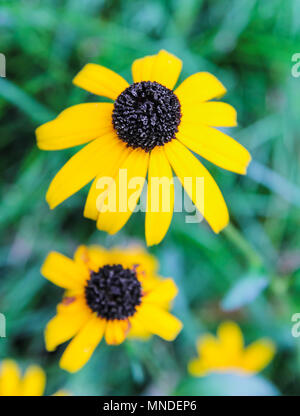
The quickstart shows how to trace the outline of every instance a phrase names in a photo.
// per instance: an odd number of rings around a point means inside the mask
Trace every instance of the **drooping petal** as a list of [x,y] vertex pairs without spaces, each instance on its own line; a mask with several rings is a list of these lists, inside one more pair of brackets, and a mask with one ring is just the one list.
[[106,322],[104,319],[100,319],[95,314],[84,326],[68,345],[61,358],[60,363],[61,368],[73,373],[81,369],[87,362],[91,357],[95,349],[100,342],[103,336],[105,330]]
[[107,177],[111,177],[113,178],[115,173],[115,169],[109,165],[108,168],[111,171],[109,175],[98,175],[93,181],[90,187],[86,201],[84,209],[84,214],[83,212],[84,217],[91,219],[96,221],[98,217],[99,213],[97,206],[97,202],[100,192],[97,185],[99,181],[103,176]]
[[270,362],[273,358],[275,353],[275,345],[270,340],[266,339],[261,339],[255,342],[254,342],[247,347],[244,351],[242,360],[241,365],[243,369],[249,372],[258,372],[264,369]]
[[175,91],[175,93],[179,99],[181,104],[190,103],[188,104],[202,102],[210,100],[214,98],[218,98],[226,93],[226,89],[220,81],[213,75],[207,72],[200,72],[192,75],[182,82],[179,86]]
[[105,333],[105,339],[107,344],[110,345],[118,345],[122,343],[125,339],[129,330],[129,321],[127,320],[114,320],[112,321],[108,321],[106,326]]
[[85,304],[83,298],[79,298],[74,300],[73,302],[64,304],[62,303],[58,309],[57,315],[49,321],[46,327],[45,332],[45,339],[46,349],[49,351],[54,351],[57,347],[59,345],[65,342],[70,339],[77,334],[82,327],[88,320],[91,316],[91,313],[88,308]]
[[55,208],[55,207],[82,188],[94,178],[95,178],[101,169],[102,162],[110,159],[110,150],[114,137],[114,133],[109,133],[97,139],[96,139],[87,145],[73,156],[60,170],[56,175],[52,181],[47,192],[46,199],[51,209]]
[[165,279],[163,280],[154,287],[150,292],[145,294],[143,298],[143,302],[157,305],[165,307],[164,306],[166,305],[175,298],[178,292],[178,289],[174,282],[170,277],[169,279]]
[[163,278],[155,274],[149,274],[144,270],[143,266],[139,262],[139,266],[136,268],[137,276],[138,280],[141,282],[143,290],[143,295],[146,295],[145,296],[153,291],[161,282]]
[[77,86],[86,90],[94,94],[107,97],[115,100],[129,85],[127,81],[122,77],[113,71],[103,66],[95,64],[86,64],[83,68],[76,76],[73,80],[73,83]]
[[231,137],[216,129],[202,125],[195,126],[186,123],[181,125],[177,137],[184,145],[194,152],[220,167],[240,174],[246,174],[247,168],[251,160],[251,156],[247,149]]
[[21,383],[21,396],[42,396],[44,392],[46,383],[46,376],[44,371],[38,366],[34,365],[28,367],[26,371],[23,379]]
[[133,62],[132,69],[132,74],[134,82],[149,81],[155,81],[165,86],[170,89],[173,89],[177,81],[181,71],[182,66],[182,62],[180,59],[164,50],[161,50],[157,55],[147,56],[143,58],[138,59]]
[[230,105],[226,103],[222,102],[203,102],[197,103],[183,104],[181,107],[182,116],[181,123],[188,123],[196,126],[201,125],[213,126],[218,127],[233,127],[237,126],[237,114],[235,109]]
[[128,147],[119,139],[115,137],[112,143],[109,152],[109,157],[103,158],[98,174],[94,180],[90,188],[87,198],[84,210],[84,216],[93,220],[97,220],[99,213],[98,207],[97,206],[101,205],[98,198],[104,191],[100,185],[103,180],[103,185],[105,185],[105,180],[108,180],[114,178],[116,174],[118,169],[129,155],[132,151],[132,149]]
[[113,130],[112,119],[113,104],[107,103],[85,103],[70,107],[65,110],[55,119],[42,125],[36,129],[37,144],[40,149],[47,150],[57,150],[84,144],[105,134]]
[[135,317],[145,329],[154,334],[155,334],[168,341],[173,341],[178,335],[182,328],[182,323],[174,316],[168,312],[161,308],[154,305],[145,303],[140,306],[135,316]]
[[[184,187],[187,193],[195,205],[210,225],[214,232],[218,233],[228,224],[229,218],[227,207],[222,194],[218,186],[208,171],[190,151],[182,144],[178,140],[174,139],[164,146],[168,159],[178,178]],[[197,183],[197,179],[204,182]],[[187,177],[189,180],[184,181]]]
[[160,243],[167,232],[172,219],[174,203],[174,188],[172,171],[168,160],[162,147],[156,147],[151,151],[149,163],[148,178],[147,205],[145,224],[145,232],[147,244],[149,246]]
[[0,373],[0,395],[5,396],[18,396],[20,393],[20,371],[18,365],[14,361],[9,359],[6,359],[1,362]]
[[130,330],[128,334],[129,337],[132,338],[136,338],[145,340],[149,339],[152,335],[152,333],[146,330],[142,323],[138,321],[135,317],[136,316],[133,316],[129,318],[130,322]]
[[74,261],[67,257],[57,252],[50,252],[47,257],[41,269],[41,274],[50,281],[56,285],[66,289],[79,289],[83,287],[85,280],[89,277],[88,270],[78,265]]
[[108,232],[109,234],[113,234],[119,231],[127,222],[136,206],[138,200],[142,191],[148,166],[149,154],[140,149],[136,149],[131,152],[120,167],[119,171],[115,178],[114,185],[109,188],[108,192],[103,205],[100,209],[100,213],[98,218],[97,225],[98,229]]

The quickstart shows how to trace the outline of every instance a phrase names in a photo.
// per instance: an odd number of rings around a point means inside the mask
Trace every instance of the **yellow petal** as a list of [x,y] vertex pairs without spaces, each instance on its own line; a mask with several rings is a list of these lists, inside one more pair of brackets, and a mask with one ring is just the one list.
[[270,362],[273,358],[275,354],[275,345],[270,340],[266,339],[262,339],[254,342],[245,349],[242,360],[242,367],[245,371],[250,372],[258,372],[264,369]]
[[205,72],[200,72],[190,76],[179,85],[175,92],[179,99],[181,104],[186,103],[197,103],[209,100],[220,97],[226,93],[226,89],[220,81],[213,75],[209,73]]
[[181,125],[177,137],[182,143],[194,152],[220,167],[240,174],[246,174],[247,168],[251,160],[251,156],[248,150],[231,137],[216,129],[203,125],[195,126],[186,123]]
[[79,289],[83,287],[86,280],[89,276],[88,270],[81,267],[72,260],[65,256],[57,252],[50,252],[47,257],[43,265],[41,270],[41,274],[50,281],[56,285],[62,287],[66,289]]
[[223,350],[226,350],[227,354],[233,357],[234,356],[236,357],[240,355],[242,351],[244,345],[243,336],[240,327],[234,322],[228,321],[222,323],[218,328],[217,334]]
[[1,362],[0,373],[0,395],[5,396],[18,396],[20,393],[20,372],[19,368],[13,360],[7,359]]
[[54,392],[53,396],[71,396],[71,393],[70,392],[66,390],[61,389],[59,390],[55,393]]
[[197,343],[197,348],[202,364],[206,369],[207,372],[218,371],[222,371],[226,369],[230,371],[236,366],[238,362],[239,356],[230,354],[228,354],[228,350],[224,348],[220,341],[210,334],[207,334],[201,337],[200,337]]
[[122,343],[125,339],[129,330],[129,322],[128,320],[124,320],[120,321],[118,320],[114,320],[112,321],[108,321],[106,326],[105,333],[105,339],[107,344],[110,345],[118,345]]
[[76,76],[73,80],[73,83],[77,86],[86,90],[94,94],[107,97],[115,100],[129,85],[127,81],[122,77],[113,71],[100,65],[94,64],[87,64]]
[[42,396],[44,392],[46,383],[46,376],[44,371],[38,366],[32,365],[27,369],[23,379],[21,383],[21,396]]
[[91,357],[95,349],[100,342],[103,336],[105,330],[106,322],[105,320],[101,319],[94,315],[84,326],[80,331],[73,339],[69,344],[64,352],[60,361],[60,367],[72,373],[77,371],[81,369],[87,362]]
[[200,336],[197,342],[197,350],[200,357],[201,358],[211,364],[213,364],[214,360],[219,356],[220,350],[220,344],[219,342],[213,335],[209,334],[205,334],[205,335]]
[[133,62],[132,69],[132,74],[134,82],[149,81],[155,81],[165,86],[170,89],[173,89],[177,81],[181,71],[182,65],[182,61],[172,54],[171,54],[164,50],[161,50],[157,55],[147,56],[143,58],[138,59]]
[[84,298],[80,298],[73,301],[71,298],[71,303],[67,303],[68,299],[65,299],[65,303],[60,304],[58,310],[57,315],[49,321],[46,327],[45,332],[45,339],[46,349],[49,351],[54,351],[57,347],[59,345],[65,342],[75,336],[92,315],[85,303]]
[[154,287],[150,292],[145,294],[143,298],[143,302],[146,303],[157,304],[155,305],[163,306],[167,305],[169,302],[175,298],[178,292],[178,289],[174,282],[170,277],[169,279],[165,279],[163,280]]
[[144,281],[152,281],[151,277],[157,273],[158,267],[158,262],[156,258],[152,255],[145,251],[143,247],[139,245],[133,245],[125,247],[119,248],[114,248],[109,251],[110,264],[116,264],[120,263],[126,268],[131,268],[136,265],[138,265],[137,269],[136,269],[138,277],[143,277]]
[[153,74],[153,66],[156,60],[156,55],[150,55],[152,56],[147,56],[135,60],[132,65],[132,74],[133,80],[135,83],[143,81],[154,81]]
[[201,359],[192,359],[188,364],[188,370],[191,375],[199,377],[205,376],[207,374],[208,370],[206,366],[204,361]]
[[[228,224],[229,218],[227,207],[222,194],[218,186],[208,171],[190,151],[182,144],[178,140],[174,139],[164,146],[165,151],[171,165],[192,201],[210,225],[214,232],[218,233]],[[184,178],[189,178],[188,182],[185,184]]]
[[[114,178],[116,174],[118,169],[129,155],[132,151],[132,149],[128,147],[119,139],[115,137],[111,144],[108,157],[102,159],[101,165],[97,176],[93,182],[90,188],[86,202],[84,210],[84,216],[93,220],[97,220],[99,213],[98,207],[102,204],[99,204],[99,197],[104,191],[101,185],[102,179],[103,181],[107,178]],[[105,182],[102,184],[105,185]]]
[[108,263],[108,258],[107,251],[103,248],[99,246],[95,246],[87,247],[81,244],[77,249],[74,255],[74,261],[79,264],[88,268],[89,270],[98,271],[101,266]]
[[102,176],[113,177],[115,173],[115,169],[114,169],[109,166],[108,165],[108,169],[111,169],[111,174],[107,175],[97,175],[95,179],[93,181],[90,187],[86,201],[84,209],[84,214],[83,212],[84,217],[91,219],[96,221],[98,217],[99,213],[97,206],[97,200],[99,196],[99,194],[104,190],[100,191],[97,187],[97,185]]
[[88,247],[88,255],[92,264],[98,269],[105,264],[106,264],[110,263],[109,258],[109,251],[106,250],[102,247],[96,245],[92,245]]
[[[136,268],[137,276],[138,280],[141,282],[143,294],[145,296],[150,293],[162,282],[163,278],[155,274],[150,274],[146,273],[143,269],[143,266],[139,264],[140,265]],[[161,306],[162,306],[167,309],[168,309],[169,303],[170,302],[162,302]]]
[[145,303],[140,306],[136,312],[135,317],[144,328],[148,331],[159,336],[164,339],[168,341],[173,341],[178,335],[182,328],[182,323],[174,316],[161,308],[154,305]]
[[207,102],[201,103],[192,103],[181,106],[182,118],[182,123],[189,123],[195,125],[205,125],[219,127],[233,127],[237,126],[237,114],[235,109],[230,105],[226,103],[222,102]]
[[119,231],[127,222],[136,206],[138,200],[142,191],[148,166],[149,154],[140,149],[136,149],[131,152],[120,167],[119,171],[114,181],[114,185],[109,188],[107,196],[101,208],[97,223],[98,229],[108,232],[109,234],[113,234]]
[[151,151],[149,163],[148,178],[147,205],[145,224],[145,232],[147,244],[149,246],[160,243],[164,237],[170,225],[172,219],[174,204],[174,187],[172,171],[168,160],[162,147],[157,147]]
[[114,133],[109,133],[86,145],[85,147],[78,152],[61,168],[52,181],[47,192],[46,199],[51,209],[55,208],[55,207],[82,188],[94,178],[101,170],[101,165],[103,161],[109,159],[110,156],[108,152],[111,146],[114,137]]
[[112,117],[113,104],[107,103],[85,103],[70,107],[65,110],[54,120],[46,123],[36,129],[37,144],[40,149],[47,150],[58,150],[83,144],[101,136],[104,134],[113,130]]
[[151,332],[147,331],[143,325],[134,317],[136,316],[133,316],[129,318],[130,322],[130,329],[128,335],[131,338],[133,338],[145,340],[149,339],[152,335]]
[[90,260],[88,251],[88,247],[84,245],[79,245],[81,246],[78,246],[74,254],[74,261],[75,263],[80,265],[80,267],[85,267],[89,269],[90,269],[89,262],[90,264]]

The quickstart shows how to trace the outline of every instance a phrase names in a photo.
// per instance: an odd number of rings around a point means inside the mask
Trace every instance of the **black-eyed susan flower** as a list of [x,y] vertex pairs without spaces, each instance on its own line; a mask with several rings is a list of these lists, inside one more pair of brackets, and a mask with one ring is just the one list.
[[168,341],[173,341],[183,326],[179,320],[168,312],[171,302],[177,293],[177,289],[172,279],[161,279],[157,274],[157,264],[154,258],[145,252],[141,248],[133,247],[122,250],[117,248],[108,251],[98,246],[80,246],[75,253],[73,260],[56,252],[51,252],[46,259],[41,271],[45,278],[66,290],[62,301],[57,308],[57,314],[48,324],[45,331],[45,340],[47,351],[53,351],[59,345],[73,338],[62,355],[60,362],[61,367],[70,372],[76,372],[88,361],[103,337],[108,345],[120,345],[127,336],[145,338],[153,334],[157,335]]
[[[69,160],[53,179],[46,196],[51,210],[93,180],[84,209],[85,216],[96,221],[99,229],[114,234],[126,224],[141,194],[143,182],[148,172],[148,196],[145,228],[147,245],[158,244],[167,232],[172,218],[174,203],[174,188],[171,184],[168,196],[162,191],[152,192],[152,178],[167,178],[172,181],[174,171],[195,205],[216,233],[222,230],[229,221],[228,210],[220,189],[208,171],[191,151],[223,168],[244,175],[251,158],[249,152],[236,141],[214,127],[225,127],[236,126],[236,111],[228,103],[211,101],[225,94],[226,90],[220,81],[210,73],[200,72],[189,77],[174,90],[182,65],[181,60],[162,49],[158,54],[135,60],[132,66],[133,82],[130,86],[125,79],[105,67],[88,63],[73,80],[74,84],[94,94],[110,98],[115,103],[88,103],[76,105],[65,110],[54,120],[39,127],[36,132],[38,147],[45,150],[56,150],[89,143]],[[112,177],[116,186],[108,186],[106,198],[117,198],[116,210],[108,209],[104,197],[97,200],[102,190],[97,189],[98,180],[103,177]],[[118,191],[116,197],[110,194],[127,186],[131,179],[136,177],[141,178],[138,189],[128,189],[125,207],[118,204]],[[195,180],[189,187],[184,182],[185,178],[204,178],[204,198],[198,198]],[[120,172],[126,170],[127,174],[125,182],[120,180]]]
[[221,323],[218,328],[217,337],[207,334],[199,338],[197,345],[199,357],[190,361],[188,368],[190,373],[194,376],[205,376],[210,373],[218,372],[229,373],[237,373],[241,375],[251,375],[259,372],[267,366],[273,358],[275,353],[275,346],[273,342],[266,338],[260,339],[245,347],[242,333],[238,325],[233,322],[230,321]]
[[[23,378],[21,372],[21,371],[17,363],[13,360],[9,359],[5,359],[0,364],[0,396],[42,396],[44,393],[46,381],[46,375],[42,368],[36,365],[32,365],[27,368]],[[54,395],[67,395],[67,391],[60,390]]]

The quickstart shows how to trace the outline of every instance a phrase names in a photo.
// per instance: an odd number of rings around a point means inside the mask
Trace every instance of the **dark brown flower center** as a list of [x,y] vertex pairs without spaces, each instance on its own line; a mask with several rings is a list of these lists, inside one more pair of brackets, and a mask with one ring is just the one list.
[[86,302],[93,312],[97,313],[99,317],[109,320],[121,320],[133,315],[136,311],[136,307],[141,304],[142,290],[141,285],[137,277],[135,269],[122,268],[124,267],[118,263],[114,265],[106,265],[102,267],[96,272],[92,271],[89,280],[85,289],[85,294]]
[[156,82],[144,81],[131,85],[121,93],[114,103],[114,107],[112,119],[114,127],[120,139],[127,143],[127,145],[133,148],[141,148],[148,152],[157,146],[161,146],[170,141],[175,137],[181,118],[181,108],[180,103],[173,91]]

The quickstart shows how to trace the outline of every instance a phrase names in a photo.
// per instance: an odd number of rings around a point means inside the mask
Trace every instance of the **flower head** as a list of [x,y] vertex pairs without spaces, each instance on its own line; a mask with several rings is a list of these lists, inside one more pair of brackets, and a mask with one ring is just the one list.
[[169,341],[174,340],[182,328],[181,322],[168,312],[171,302],[177,293],[177,289],[172,279],[161,279],[157,274],[157,264],[154,258],[138,247],[133,247],[122,250],[117,248],[110,250],[106,250],[99,246],[79,246],[72,260],[56,252],[51,252],[46,259],[41,272],[50,281],[66,290],[62,301],[57,308],[57,314],[48,324],[45,331],[45,341],[47,350],[52,351],[59,345],[73,338],[62,355],[60,366],[70,372],[76,372],[88,361],[103,337],[108,345],[117,345],[122,343],[127,336],[146,338],[153,334],[157,335]]
[[221,324],[218,329],[217,333],[217,337],[207,334],[199,338],[197,345],[199,357],[190,361],[188,368],[190,373],[194,376],[205,376],[210,373],[215,372],[233,373],[238,373],[242,375],[250,375],[258,372],[264,369],[270,362],[273,358],[275,353],[275,347],[272,341],[268,339],[261,339],[245,347],[242,333],[239,327],[236,323],[228,321]]
[[[173,170],[195,205],[216,233],[220,232],[229,222],[228,210],[220,189],[208,171],[191,151],[223,168],[244,175],[251,158],[249,152],[235,140],[215,128],[236,126],[236,113],[233,107],[224,102],[210,101],[225,94],[226,89],[218,79],[206,72],[199,72],[187,78],[178,88],[174,89],[181,71],[182,63],[180,59],[162,49],[158,54],[135,60],[132,66],[133,84],[129,85],[125,79],[105,67],[88,63],[73,80],[74,84],[94,94],[111,98],[115,103],[88,103],[76,105],[65,110],[56,119],[41,126],[36,130],[38,147],[45,150],[56,150],[89,143],[69,160],[53,179],[46,196],[50,207],[54,208],[88,183],[93,180],[84,209],[85,216],[96,221],[99,229],[114,234],[126,224],[139,199],[145,179],[148,172],[148,194],[145,228],[147,245],[157,244],[163,239],[170,225],[174,208],[174,197]],[[134,178],[141,178],[138,188],[129,189],[126,195],[126,206],[122,207],[117,203],[115,209],[107,210],[106,201],[115,198],[116,189],[123,189]],[[169,193],[154,191],[153,178],[169,178]],[[187,185],[184,178],[202,178],[204,183],[203,198],[198,198],[196,184]],[[116,186],[109,185],[105,195],[97,184],[102,177],[112,178]],[[127,171],[126,183],[121,184],[120,171]]]
[[[4,359],[0,364],[0,396],[42,396],[45,390],[46,378],[45,372],[42,369],[42,368],[36,365],[32,365],[28,367],[23,377],[21,376],[21,372],[19,367],[15,361],[10,359]],[[61,390],[56,393],[56,395],[67,395],[68,393]]]

